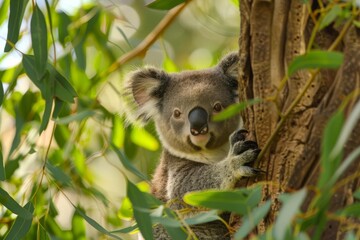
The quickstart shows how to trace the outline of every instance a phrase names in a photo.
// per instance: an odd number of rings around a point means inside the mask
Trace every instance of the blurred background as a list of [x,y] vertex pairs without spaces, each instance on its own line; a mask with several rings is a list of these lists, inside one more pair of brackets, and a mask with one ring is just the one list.
[[[136,183],[141,190],[148,191],[148,183],[124,168],[121,158],[125,158],[135,165],[137,169],[149,179],[157,163],[161,147],[151,122],[143,128],[130,123],[126,119],[122,97],[122,84],[128,72],[147,65],[151,65],[172,72],[191,69],[201,69],[215,65],[220,58],[228,52],[237,50],[240,20],[237,0],[193,0],[165,30],[149,48],[144,55],[138,56],[117,67],[115,71],[109,71],[115,61],[130,52],[148,36],[169,11],[152,9],[145,6],[153,1],[131,0],[70,0],[43,0],[35,2],[45,16],[47,27],[48,59],[57,70],[70,82],[77,94],[74,103],[63,104],[57,119],[51,119],[46,130],[38,134],[45,108],[45,102],[39,89],[25,73],[22,63],[22,54],[33,54],[31,31],[31,18],[35,1],[20,1],[25,7],[24,16],[20,26],[20,34],[14,50],[3,52],[6,43],[10,13],[10,0],[0,0],[0,77],[4,94],[3,101],[0,110],[0,144],[6,178],[0,184],[22,207],[29,199],[36,202],[35,209],[36,217],[26,238],[31,239],[37,234],[37,226],[47,226],[46,231],[53,239],[82,239],[75,237],[74,229],[82,225],[86,232],[86,239],[97,239],[106,238],[99,231],[85,222],[83,218],[79,219],[75,209],[80,208],[90,217],[107,229],[115,230],[131,224],[132,214],[131,205],[126,196],[126,178]],[[16,216],[0,205],[0,239],[7,234]],[[126,239],[133,239],[136,235],[120,234]]]

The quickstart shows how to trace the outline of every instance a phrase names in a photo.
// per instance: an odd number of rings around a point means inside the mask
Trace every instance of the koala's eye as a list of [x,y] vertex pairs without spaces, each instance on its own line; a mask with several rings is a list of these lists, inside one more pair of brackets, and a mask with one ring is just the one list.
[[221,104],[221,103],[218,102],[214,104],[213,108],[214,112],[220,112],[223,108]]
[[180,118],[181,114],[180,110],[179,109],[175,109],[173,113],[174,118],[178,118],[176,119]]

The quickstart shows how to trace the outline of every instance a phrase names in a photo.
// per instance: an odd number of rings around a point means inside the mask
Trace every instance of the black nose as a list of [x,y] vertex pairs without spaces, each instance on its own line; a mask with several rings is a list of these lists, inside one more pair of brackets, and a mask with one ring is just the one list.
[[195,136],[201,134],[206,134],[208,131],[208,115],[205,109],[204,109],[200,107],[195,107],[195,108],[191,110],[188,116],[188,117],[190,124],[190,130],[191,134]]

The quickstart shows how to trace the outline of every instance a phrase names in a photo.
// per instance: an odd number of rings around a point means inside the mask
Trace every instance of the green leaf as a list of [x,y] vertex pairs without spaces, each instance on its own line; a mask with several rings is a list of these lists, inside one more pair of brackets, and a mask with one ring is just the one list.
[[[86,69],[86,55],[84,47],[85,41],[85,37],[83,37],[75,46],[74,48],[76,57],[76,62],[79,68],[83,71],[87,70]],[[84,33],[80,33],[79,31],[79,35]]]
[[24,218],[19,215],[16,219],[7,235],[5,236],[4,240],[10,240],[21,239],[26,236],[26,235],[30,229],[32,223],[32,215],[34,211],[34,207],[32,203],[30,202],[28,202],[24,207],[25,210],[30,213],[31,217],[31,218]]
[[112,119],[112,123],[113,127],[112,126],[111,139],[113,144],[118,148],[122,148],[124,147],[125,135],[125,128],[123,122],[123,121],[118,115],[114,115]]
[[185,223],[189,225],[193,225],[206,223],[222,219],[218,216],[217,212],[219,211],[215,210],[210,210],[212,211],[203,212],[205,213],[200,213],[192,217],[188,218],[185,219]]
[[360,188],[358,189],[353,193],[353,197],[357,199],[358,200],[360,200]]
[[37,71],[40,75],[42,77],[45,73],[47,66],[48,49],[47,48],[47,29],[46,25],[45,18],[38,5],[36,5],[31,19],[31,33],[32,45],[34,52],[35,60],[35,64]]
[[46,167],[50,172],[54,179],[60,183],[66,186],[71,186],[71,178],[66,174],[59,168],[53,165],[47,161],[46,163]]
[[257,225],[266,215],[269,212],[271,204],[271,201],[267,201],[262,205],[258,207],[253,209],[247,216],[242,219],[242,223],[241,226],[236,233],[234,237],[236,239],[244,239]]
[[70,17],[65,13],[63,12],[59,12],[58,15],[58,22],[59,20],[58,29],[58,37],[60,42],[64,47],[66,42],[65,40],[70,36],[70,35],[68,31],[68,27],[71,23],[72,22]]
[[285,239],[286,233],[293,219],[293,218],[298,211],[301,205],[305,198],[307,193],[306,189],[303,189],[290,195],[283,203],[283,205],[276,220],[274,228],[274,238],[278,240],[282,240]]
[[360,203],[354,203],[352,204],[347,206],[343,209],[337,212],[338,215],[343,216],[349,217],[360,218]]
[[72,219],[72,231],[74,238],[74,239],[85,240],[86,240],[86,231],[85,227],[84,218],[79,215],[78,212],[74,212]]
[[0,108],[2,104],[3,103],[4,95],[3,83],[0,81]]
[[39,72],[36,66],[36,61],[34,56],[30,55],[23,54],[22,62],[25,72],[35,85],[39,88],[42,93],[44,92],[44,83],[41,81],[43,76],[45,76],[40,72]]
[[343,62],[343,54],[339,52],[333,52],[317,50],[313,50],[306,53],[306,54],[295,57],[290,64],[288,70],[288,76],[290,76],[295,72],[299,70],[306,69],[328,68],[333,69],[339,68]]
[[32,219],[32,212],[29,211],[28,208],[22,207],[7,193],[4,189],[0,188],[0,203],[6,207],[8,209],[15,214],[24,219]]
[[320,177],[318,186],[321,187],[328,183],[329,180],[336,170],[342,158],[342,154],[340,152],[335,158],[329,157],[336,144],[340,135],[344,120],[344,115],[342,111],[337,111],[330,119],[326,125],[322,139],[321,165],[322,169]]
[[49,240],[51,239],[49,234],[44,227],[46,223],[45,224],[45,219],[47,218],[43,217],[42,217],[39,222],[38,224],[37,231],[37,239],[44,240]]
[[[10,13],[8,25],[8,30],[7,39],[10,43],[14,44],[18,41],[20,28],[23,18],[25,9],[28,2],[28,0],[11,0],[10,3]],[[7,42],[5,46],[4,52],[9,52],[12,48],[11,44]]]
[[342,11],[341,7],[338,5],[334,5],[330,10],[330,12],[329,10],[321,21],[319,26],[319,30],[321,30],[326,27],[336,19],[336,17],[340,15]]
[[175,7],[180,4],[185,2],[185,0],[156,0],[147,5],[147,7],[155,9],[164,10],[169,10]]
[[58,124],[69,124],[71,122],[77,121],[81,121],[94,115],[96,113],[92,110],[84,110],[84,111],[74,114],[61,118],[57,119],[56,122]]
[[148,180],[146,176],[142,173],[135,167],[133,166],[131,162],[122,151],[119,150],[115,145],[111,144],[113,150],[114,150],[118,157],[121,162],[125,168],[137,176],[141,179],[144,180]]
[[136,223],[135,225],[121,229],[111,231],[111,233],[121,233],[126,234],[130,233],[135,230],[139,228],[138,227]]
[[39,129],[39,133],[40,133],[46,129],[48,125],[51,115],[52,106],[53,106],[54,87],[54,83],[52,79],[48,77],[50,76],[49,75],[45,75],[44,82],[44,88],[43,97],[45,100],[45,109],[43,115],[41,124]]
[[[195,192],[191,192],[184,195],[184,201],[189,204],[194,206],[203,207],[222,210],[226,211],[235,212],[242,215],[246,215],[249,211],[259,203],[260,199],[253,196],[261,196],[261,187],[257,187],[252,189],[243,189],[224,191],[226,190],[214,190],[212,189],[203,191]],[[256,199],[259,201],[254,201]]]
[[148,240],[153,240],[152,225],[150,214],[146,211],[150,208],[149,207],[147,202],[143,196],[142,192],[132,183],[129,181],[127,181],[127,195],[129,198],[133,206],[135,220],[136,220],[143,237]]
[[55,79],[56,84],[55,87],[55,96],[64,101],[67,102],[73,103],[74,102],[73,98],[77,97],[77,94],[75,90],[66,78],[55,68],[50,64],[47,65],[47,66],[50,73],[50,77]]
[[8,19],[8,11],[10,3],[10,1],[3,1],[0,8],[0,25],[6,20],[4,19]]
[[5,169],[3,159],[3,154],[0,148],[0,181],[4,181],[6,178]]
[[133,142],[139,146],[140,146],[151,151],[155,151],[159,149],[160,145],[156,138],[144,129],[145,128],[134,127],[131,132],[131,133],[130,137]]
[[77,213],[80,216],[88,223],[97,230],[102,233],[106,235],[116,239],[120,239],[121,240],[121,238],[113,234],[100,225],[100,224],[93,219],[86,215],[84,211],[81,209],[73,205],[74,206]]
[[236,103],[229,106],[219,113],[213,116],[212,119],[214,121],[223,121],[236,115],[242,111],[246,109],[246,107],[256,104],[262,101],[261,99],[252,99],[245,102]]

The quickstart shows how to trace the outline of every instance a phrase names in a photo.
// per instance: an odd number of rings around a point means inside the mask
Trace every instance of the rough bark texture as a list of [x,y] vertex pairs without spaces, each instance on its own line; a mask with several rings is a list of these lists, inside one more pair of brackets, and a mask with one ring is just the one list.
[[[344,52],[344,63],[339,70],[322,70],[288,118],[272,143],[265,157],[257,162],[259,168],[263,169],[267,174],[254,180],[242,181],[240,185],[250,185],[258,181],[268,181],[273,183],[264,188],[263,199],[272,198],[274,203],[270,213],[258,227],[258,232],[264,232],[267,226],[273,222],[280,206],[277,200],[279,193],[300,189],[305,186],[315,185],[320,172],[319,159],[323,130],[328,119],[338,108],[344,98],[360,86],[360,30],[351,26],[336,50]],[[273,96],[281,81],[289,64],[293,58],[304,53],[314,26],[314,22],[309,15],[308,9],[301,0],[240,0],[241,25],[239,42],[240,66],[240,91],[241,100],[251,99],[255,97],[265,99]],[[246,128],[252,131],[252,137],[256,139],[260,147],[264,145],[274,131],[280,119],[277,109],[285,112],[301,90],[310,76],[309,71],[298,71],[287,81],[286,86],[282,89],[276,102],[265,101],[247,109],[243,114]],[[359,177],[346,182],[334,195],[331,204],[330,211],[334,211],[352,201],[352,192],[360,186]],[[317,47],[323,49],[328,49],[338,36],[342,27],[336,29],[330,26],[317,33],[314,43]],[[322,239],[343,239],[343,234],[340,222],[333,221],[328,224],[328,229]],[[346,154],[360,145],[360,123],[345,147]],[[342,179],[353,175],[360,170],[359,158],[348,170]],[[351,112],[353,104],[356,100],[345,109],[347,114]],[[313,8],[317,7],[314,0]]]

